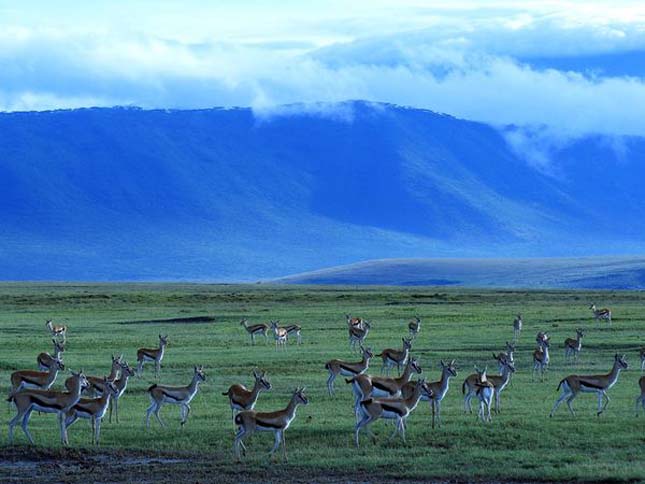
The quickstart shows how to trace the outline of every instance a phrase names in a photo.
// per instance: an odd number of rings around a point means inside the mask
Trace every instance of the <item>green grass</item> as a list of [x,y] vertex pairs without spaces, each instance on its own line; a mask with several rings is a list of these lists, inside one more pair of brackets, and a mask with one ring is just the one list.
[[[153,420],[151,431],[144,430],[143,419],[149,401],[145,390],[154,380],[151,366],[146,367],[142,380],[133,379],[121,403],[121,424],[103,424],[102,448],[208,455],[213,466],[231,470],[233,430],[227,399],[220,394],[234,382],[250,385],[254,366],[266,369],[275,389],[260,396],[257,410],[275,410],[285,407],[294,386],[306,385],[311,404],[301,408],[286,437],[291,462],[283,468],[313,475],[364,475],[429,479],[638,481],[645,479],[645,417],[634,417],[634,401],[638,393],[639,362],[637,349],[644,344],[643,292],[490,291],[436,288],[356,288],[195,285],[143,285],[1,284],[0,289],[0,369],[3,388],[7,389],[10,371],[35,367],[36,354],[52,346],[43,322],[49,317],[70,327],[64,360],[67,367],[97,375],[108,374],[111,354],[121,353],[134,365],[137,347],[156,345],[159,332],[171,337],[161,372],[163,384],[188,384],[195,364],[204,364],[208,379],[193,402],[189,422],[182,431],[179,427],[178,407],[166,406],[161,410],[168,427],[162,430]],[[357,359],[348,349],[345,312],[374,321],[367,343],[376,351],[400,345],[400,337],[407,334],[407,321],[417,314],[422,320],[422,331],[413,348],[429,380],[437,380],[439,359],[456,359],[460,372],[443,403],[443,428],[431,430],[429,408],[423,401],[408,421],[408,443],[384,441],[392,428],[380,421],[373,427],[379,437],[376,447],[365,438],[359,451],[352,446],[353,423],[351,389],[339,377],[335,399],[326,394],[324,362],[330,358]],[[463,412],[461,383],[475,364],[496,368],[490,352],[502,350],[512,335],[512,319],[518,311],[524,315],[525,325],[516,356],[517,373],[502,399],[503,413],[485,426]],[[603,373],[609,370],[615,351],[626,353],[630,366],[609,393],[612,400],[605,414],[597,418],[595,396],[583,395],[574,402],[579,416],[571,418],[563,405],[554,419],[546,417],[557,396],[555,388],[561,378],[573,372]],[[290,345],[287,352],[276,352],[271,344],[250,346],[248,337],[238,323],[243,316],[255,323],[272,319],[303,324],[303,346]],[[552,362],[546,383],[531,382],[530,367],[535,335],[540,329],[552,334]],[[32,416],[30,428],[38,446],[60,448],[54,415]],[[250,451],[244,463],[249,472],[260,472],[266,465],[272,434],[257,434],[248,441]],[[563,364],[563,339],[574,336],[576,326],[587,329],[578,369],[572,369]],[[613,308],[614,327],[592,321],[588,307],[591,301]],[[70,429],[71,447],[89,447],[90,429],[83,420]],[[210,316],[215,322],[122,324],[126,322]],[[26,439],[17,427],[16,442],[24,443]],[[381,364],[375,360],[371,371],[378,373]]]

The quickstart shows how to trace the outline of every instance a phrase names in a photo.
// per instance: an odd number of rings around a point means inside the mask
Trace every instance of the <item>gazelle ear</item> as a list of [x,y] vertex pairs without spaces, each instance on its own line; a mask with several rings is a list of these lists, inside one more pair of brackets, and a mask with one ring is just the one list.
[[455,359],[452,359],[450,363],[450,366],[454,366],[455,362]]

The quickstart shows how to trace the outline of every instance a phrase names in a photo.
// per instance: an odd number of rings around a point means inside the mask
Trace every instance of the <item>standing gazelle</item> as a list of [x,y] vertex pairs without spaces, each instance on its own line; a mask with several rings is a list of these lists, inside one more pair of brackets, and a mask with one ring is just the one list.
[[409,321],[408,326],[410,337],[414,340],[418,335],[420,331],[421,325],[421,321],[419,317],[415,317],[414,319]]
[[64,422],[64,416],[79,400],[81,396],[81,391],[89,385],[82,371],[78,373],[72,373],[72,377],[70,385],[71,390],[68,392],[62,392],[47,390],[23,390],[11,394],[7,401],[13,401],[17,410],[17,414],[9,423],[9,444],[13,443],[14,427],[20,420],[23,431],[32,445],[34,442],[28,428],[29,419],[33,411],[58,414],[61,440],[64,445],[68,444],[67,434]]
[[[87,379],[90,385],[88,392],[89,394],[96,393],[101,393],[105,387],[104,381],[106,377],[91,376],[87,376]],[[117,356],[111,355],[111,367],[109,375],[107,376],[107,380],[111,382],[115,380],[119,375],[121,368],[121,362],[123,355]]]
[[516,348],[514,344],[507,341],[505,344],[505,352],[501,352],[495,359],[498,361],[500,374],[502,371],[503,365],[500,358],[504,358],[512,364],[514,363],[514,355]]
[[159,348],[154,349],[144,348],[139,348],[137,351],[137,375],[141,377],[141,375],[145,362],[154,362],[155,366],[155,378],[159,379],[159,374],[161,363],[165,353],[165,349],[168,343],[168,335],[163,336],[159,333]]
[[127,362],[120,362],[120,376],[113,382],[118,392],[115,394],[110,402],[109,422],[112,423],[112,413],[115,412],[116,423],[119,423],[118,410],[118,404],[119,400],[123,395],[126,389],[129,378],[135,375],[135,370],[129,366]]
[[361,345],[362,359],[360,362],[348,362],[337,359],[330,360],[325,364],[325,368],[329,371],[329,376],[327,382],[327,388],[330,396],[334,396],[334,380],[338,375],[349,376],[356,376],[365,373],[369,366],[369,361],[374,355],[370,348],[365,348]]
[[[596,393],[598,396],[598,416],[605,410],[610,400],[606,392],[617,382],[621,370],[629,368],[624,356],[620,356],[616,353],[614,357],[614,363],[612,368],[609,373],[600,375],[569,375],[558,384],[557,390],[562,389],[562,394],[555,403],[550,413],[551,418],[560,405],[565,400],[572,415],[576,416],[572,406],[572,402],[580,392],[587,393]],[[605,403],[603,407],[603,396],[605,399]]]
[[596,305],[592,304],[589,308],[592,312],[595,320],[606,320],[611,326],[612,320],[612,313],[609,308],[605,308],[597,309]]
[[67,326],[65,325],[54,325],[52,320],[47,320],[45,324],[47,328],[54,339],[62,338],[63,344],[66,340]]
[[515,343],[519,340],[520,334],[522,330],[523,322],[522,315],[518,313],[516,317],[513,322],[513,340]]
[[146,413],[146,428],[149,428],[150,415],[153,413],[161,426],[166,427],[159,415],[159,411],[164,403],[180,405],[180,410],[181,426],[184,426],[190,412],[190,403],[197,393],[199,389],[199,384],[205,381],[206,377],[202,366],[195,366],[193,378],[188,386],[171,386],[154,384],[147,389],[150,395],[151,404]]
[[545,333],[543,338],[537,340],[538,342],[538,348],[534,351],[533,355],[534,365],[532,375],[532,380],[534,377],[536,372],[540,372],[541,377],[541,381],[544,381],[544,377],[550,360],[549,352],[550,342],[550,338]]
[[361,418],[355,426],[354,437],[356,447],[359,447],[359,432],[363,427],[370,435],[374,443],[376,439],[369,426],[373,422],[381,418],[396,420],[395,429],[388,441],[395,437],[399,433],[404,443],[406,442],[405,433],[405,423],[410,414],[417,406],[423,394],[428,399],[432,399],[432,391],[423,378],[413,383],[413,388],[410,394],[404,398],[369,398],[360,402]]
[[[433,417],[432,418],[432,429],[436,425],[441,426],[441,403],[449,389],[449,382],[451,378],[457,376],[457,369],[454,359],[447,364],[440,360],[441,375],[439,381],[428,383],[428,386],[433,394],[431,398],[422,395],[422,400],[428,400]],[[412,389],[412,383],[408,382],[403,387],[401,393],[403,397],[409,396]]]
[[288,339],[288,333],[286,329],[279,326],[279,321],[271,321],[271,328],[273,332],[275,341],[275,349],[277,350],[281,348],[286,351]]
[[582,329],[578,328],[576,331],[576,338],[566,338],[564,342],[564,346],[565,350],[564,354],[565,360],[571,360],[572,357],[574,362],[577,362],[579,354],[581,350],[582,344],[582,340],[584,333]]
[[47,390],[53,385],[57,377],[59,371],[64,371],[65,367],[63,363],[60,359],[56,359],[54,364],[49,367],[47,371],[43,372],[31,370],[21,370],[13,372],[10,377],[11,385],[10,395],[14,393],[26,388]]
[[641,376],[638,383],[639,383],[640,391],[641,392],[639,396],[636,400],[636,416],[638,416],[639,410],[639,406],[641,406],[645,411],[645,376]]
[[368,321],[360,320],[360,324],[354,324],[356,325],[349,324],[348,327],[349,337],[349,341],[350,349],[355,351],[357,346],[362,346],[371,328],[371,323]]
[[118,392],[116,386],[106,376],[100,385],[93,384],[100,387],[101,396],[98,398],[82,398],[66,413],[65,420],[65,428],[67,429],[80,418],[90,419],[92,428],[92,444],[99,445],[101,423],[106,413],[111,400]]
[[243,319],[239,324],[243,326],[250,336],[252,345],[255,345],[255,337],[261,335],[265,338],[265,345],[268,341],[268,336],[269,326],[264,323],[249,325],[247,319]]
[[381,373],[385,372],[389,377],[389,372],[391,367],[396,365],[399,375],[401,370],[401,366],[406,365],[412,345],[412,339],[408,338],[402,338],[403,345],[401,350],[389,348],[382,351],[378,356],[382,358],[383,362]]
[[640,350],[640,362],[641,372],[645,372],[645,347],[642,347]]
[[54,349],[53,356],[45,352],[40,353],[37,357],[37,362],[39,370],[46,371],[50,368],[56,363],[56,360],[62,360],[62,353],[65,351],[63,342],[60,342],[54,338],[51,339],[54,345]]
[[294,336],[295,334],[297,344],[299,345],[302,344],[301,327],[300,325],[296,324],[289,324],[285,326],[284,325],[283,329],[286,330],[288,336]]
[[287,461],[286,443],[284,434],[287,429],[296,416],[296,410],[299,405],[307,405],[309,402],[304,393],[305,387],[295,389],[287,407],[282,410],[271,412],[257,412],[254,410],[246,410],[241,412],[236,415],[234,421],[238,428],[235,438],[233,447],[236,458],[240,462],[240,448],[246,450],[243,441],[244,437],[250,435],[256,431],[270,431],[275,433],[275,442],[270,454],[272,457],[282,443],[284,460]]
[[235,384],[230,386],[227,392],[221,394],[228,396],[231,409],[233,422],[235,422],[235,414],[240,411],[247,410],[253,410],[258,398],[260,392],[271,390],[272,386],[266,377],[266,371],[259,372],[255,369],[253,370],[254,382],[254,386],[250,391],[243,384]]
[[[501,409],[501,394],[505,389],[510,381],[512,375],[515,371],[513,364],[502,354],[497,355],[493,354],[493,356],[498,362],[502,368],[501,375],[487,375],[486,379],[494,386],[495,408],[495,413],[499,413]],[[468,412],[472,413],[471,400],[477,393],[480,388],[476,384],[481,383],[480,374],[483,373],[476,369],[477,373],[470,375],[464,382],[462,386],[462,393],[464,393],[464,410]]]

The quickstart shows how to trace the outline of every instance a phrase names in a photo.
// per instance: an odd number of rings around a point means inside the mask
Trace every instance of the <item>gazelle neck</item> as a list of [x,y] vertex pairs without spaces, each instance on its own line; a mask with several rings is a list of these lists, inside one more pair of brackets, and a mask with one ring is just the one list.
[[618,361],[615,361],[611,370],[608,374],[607,376],[608,380],[608,385],[611,386],[617,381],[619,374],[622,369]]
[[452,376],[453,375],[449,372],[448,368],[444,368],[442,372],[441,378],[440,381],[440,389],[441,393],[443,393],[448,390],[449,385],[449,381]]
[[259,380],[255,380],[255,382],[251,392],[251,396],[253,401],[255,401],[262,390],[261,382]]
[[200,381],[200,379],[199,374],[196,373],[188,387],[188,388],[191,393],[195,392],[198,388]]
[[407,364],[404,369],[404,371],[402,375],[396,379],[399,383],[403,384],[408,382],[410,380],[412,373],[413,369],[411,364]]
[[422,396],[422,389],[420,385],[416,385],[413,392],[409,397],[404,400],[406,407],[411,410],[415,408],[418,404]]
[[285,412],[289,419],[293,418],[295,416],[296,410],[299,404],[297,400],[297,396],[295,394],[290,401],[286,409],[285,408]]

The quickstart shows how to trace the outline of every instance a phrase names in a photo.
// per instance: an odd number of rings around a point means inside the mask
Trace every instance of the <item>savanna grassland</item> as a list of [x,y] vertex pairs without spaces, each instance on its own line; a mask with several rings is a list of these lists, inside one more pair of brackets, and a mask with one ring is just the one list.
[[[160,333],[170,335],[161,373],[161,383],[188,385],[195,364],[204,364],[208,379],[194,399],[188,424],[180,430],[178,407],[166,405],[161,413],[169,427],[162,429],[153,418],[149,432],[144,429],[144,414],[149,402],[146,389],[155,382],[151,366],[147,366],[141,379],[132,379],[120,403],[120,424],[104,422],[100,450],[90,446],[90,427],[84,420],[69,428],[70,448],[61,448],[55,415],[32,415],[30,428],[37,445],[31,448],[17,426],[15,446],[6,446],[6,423],[15,412],[6,408],[0,454],[0,482],[270,482],[383,482],[399,478],[408,481],[645,481],[645,415],[633,415],[639,374],[638,348],[645,343],[645,292],[488,291],[438,288],[322,287],[246,285],[111,284],[97,285],[47,284],[1,284],[0,289],[0,380],[5,393],[11,371],[36,367],[36,354],[53,349],[44,324],[47,317],[70,327],[64,359],[67,368],[101,376],[109,372],[110,355],[121,353],[134,366],[137,347],[155,347]],[[408,421],[407,445],[398,440],[385,444],[392,427],[380,421],[373,426],[378,438],[376,446],[363,436],[358,451],[352,441],[354,421],[351,390],[339,377],[335,399],[327,396],[325,363],[329,358],[360,359],[348,349],[345,312],[373,321],[367,342],[377,353],[387,347],[399,347],[410,317],[420,316],[423,328],[412,349],[429,380],[439,379],[439,361],[455,359],[460,369],[442,406],[444,426],[432,430],[428,405],[423,401]],[[221,395],[234,382],[251,385],[253,367],[265,369],[274,389],[260,396],[256,410],[284,409],[294,387],[304,384],[311,404],[298,410],[297,418],[285,434],[290,462],[270,464],[267,456],[274,439],[271,433],[256,434],[247,441],[249,451],[242,465],[235,464],[232,452],[234,430],[227,398]],[[461,384],[475,364],[497,368],[490,352],[503,350],[505,341],[512,339],[512,319],[520,311],[525,319],[516,355],[517,372],[502,398],[502,413],[485,425],[463,411]],[[596,417],[596,396],[584,395],[574,401],[578,416],[572,419],[563,405],[553,419],[547,416],[557,396],[557,382],[572,372],[607,373],[615,352],[625,353],[630,367],[609,392],[611,401],[604,415]],[[283,324],[297,322],[303,326],[303,344],[279,353],[261,339],[254,347],[239,322],[246,317],[252,323],[279,319]],[[532,353],[537,330],[552,334],[551,365],[545,383],[531,381]],[[563,361],[563,340],[575,336],[576,326],[586,330],[578,369]],[[590,302],[613,308],[614,326],[591,320]],[[370,372],[379,374],[381,361],[374,359]]]

